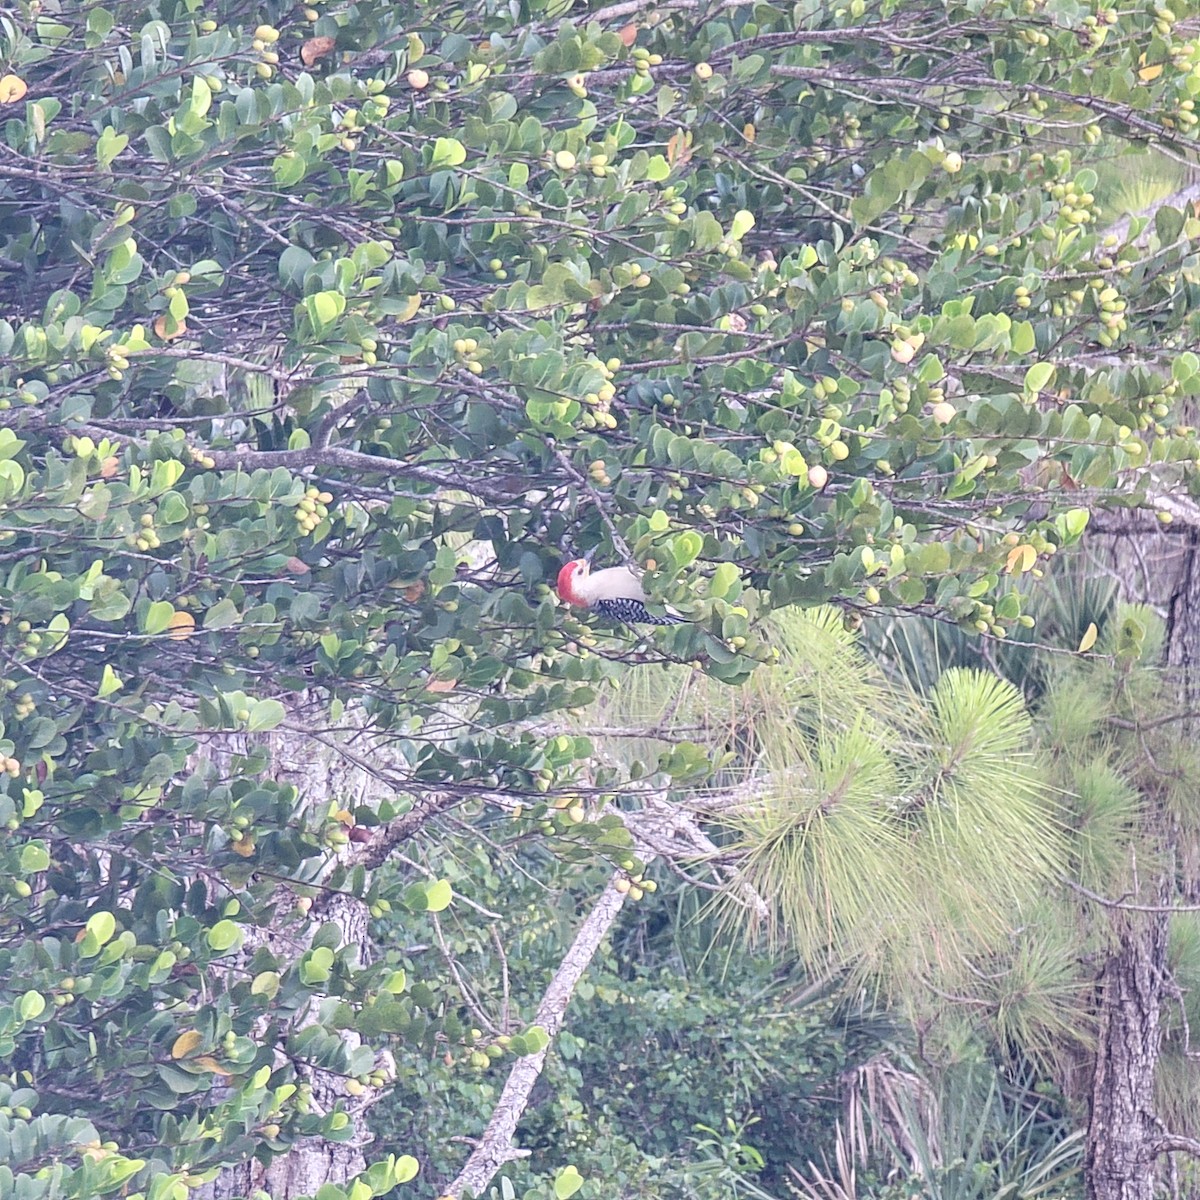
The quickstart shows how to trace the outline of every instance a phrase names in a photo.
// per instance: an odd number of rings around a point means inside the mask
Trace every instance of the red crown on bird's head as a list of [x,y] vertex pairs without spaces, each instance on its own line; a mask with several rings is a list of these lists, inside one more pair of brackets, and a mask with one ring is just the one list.
[[574,594],[573,581],[577,575],[586,574],[587,570],[586,560],[578,559],[567,562],[560,570],[557,577],[556,590],[560,598],[568,602],[574,602]]

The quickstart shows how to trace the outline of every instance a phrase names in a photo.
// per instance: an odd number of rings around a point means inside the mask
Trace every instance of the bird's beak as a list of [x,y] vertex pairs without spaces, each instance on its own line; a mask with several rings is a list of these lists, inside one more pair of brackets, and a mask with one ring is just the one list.
[[597,551],[598,547],[594,546],[583,554],[582,560],[590,566],[592,559]]

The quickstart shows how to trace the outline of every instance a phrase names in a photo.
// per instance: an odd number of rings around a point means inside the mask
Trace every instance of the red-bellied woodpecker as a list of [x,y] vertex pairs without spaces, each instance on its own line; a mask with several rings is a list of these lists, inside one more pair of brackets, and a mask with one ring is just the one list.
[[647,608],[647,598],[638,575],[628,566],[607,568],[592,573],[586,558],[567,562],[559,572],[556,586],[559,597],[568,604],[587,609],[609,619],[629,624],[638,623],[657,625],[669,625],[684,622],[685,618],[669,615],[656,615]]

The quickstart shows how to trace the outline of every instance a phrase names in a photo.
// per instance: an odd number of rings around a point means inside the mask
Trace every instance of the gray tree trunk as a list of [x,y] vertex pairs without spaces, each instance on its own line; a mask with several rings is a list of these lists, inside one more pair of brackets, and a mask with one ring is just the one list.
[[1167,917],[1162,914],[1143,914],[1145,919],[1132,923],[1103,968],[1100,984],[1101,1019],[1094,1074],[1085,1168],[1091,1200],[1153,1200],[1156,1189],[1155,1145],[1161,1133],[1156,1119],[1155,1078],[1161,1040],[1160,1022],[1167,944]]
[[[1159,1184],[1162,1129],[1156,1106],[1156,1076],[1162,1038],[1162,1010],[1168,987],[1168,913],[1124,910],[1114,915],[1118,925],[1116,948],[1101,968],[1099,983],[1100,1019],[1085,1162],[1089,1200],[1153,1200]],[[1166,668],[1177,691],[1176,710],[1195,709],[1200,690],[1200,530],[1180,524],[1164,527],[1152,519],[1131,514],[1106,520],[1103,535],[1093,545],[1119,580],[1124,600],[1151,605],[1167,620]],[[1176,861],[1179,841],[1167,813],[1159,813],[1160,856],[1141,874],[1135,903],[1168,907],[1177,897]],[[1195,736],[1194,722],[1183,722],[1179,736]]]
[[[314,1195],[324,1183],[346,1184],[368,1166],[364,1151],[371,1139],[366,1130],[365,1113],[381,1096],[376,1088],[359,1097],[347,1097],[342,1077],[303,1065],[298,1068],[299,1079],[311,1087],[311,1111],[327,1113],[340,1105],[351,1115],[356,1135],[344,1144],[317,1138],[301,1139],[267,1165],[254,1160],[229,1169],[195,1192],[197,1200],[283,1200]],[[278,730],[264,738],[270,746],[273,779],[295,785],[303,802],[324,808],[334,796],[352,808],[383,786],[320,740]],[[291,889],[281,886],[273,924],[247,941],[242,952],[249,957],[257,945],[268,945],[285,961],[298,959],[322,924],[335,923],[341,932],[339,946],[357,948],[359,962],[370,960],[367,910],[360,901],[342,892],[325,892],[316,899],[306,917],[298,917]],[[230,756],[244,751],[245,747],[233,742],[208,756],[220,764]],[[292,1023],[295,1030],[317,1018],[311,1009]],[[352,1031],[342,1030],[339,1036],[357,1046],[359,1037]],[[222,765],[222,774],[232,769]]]

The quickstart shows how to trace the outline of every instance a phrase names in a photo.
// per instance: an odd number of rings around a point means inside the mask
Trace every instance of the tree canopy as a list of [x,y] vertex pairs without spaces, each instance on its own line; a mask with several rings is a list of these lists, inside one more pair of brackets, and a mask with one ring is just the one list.
[[[402,911],[413,930],[472,891],[435,855],[389,874],[375,870],[418,832],[436,842],[439,814],[503,813],[522,837],[612,868],[603,911],[613,921],[655,850],[621,815],[646,786],[704,779],[714,756],[683,738],[633,781],[568,720],[634,660],[677,661],[734,686],[776,661],[761,618],[776,608],[835,603],[849,624],[882,610],[930,614],[992,639],[1031,622],[1022,588],[1105,507],[1141,505],[1186,520],[1198,447],[1186,405],[1200,388],[1194,252],[1200,225],[1186,205],[1123,218],[1110,202],[1122,172],[1191,153],[1200,53],[1175,11],[1025,0],[811,4],[332,3],[26,0],[0,8],[0,654],[0,871],[0,1055],[7,1077],[0,1145],[30,1194],[182,1196],[219,1168],[278,1155],[299,1138],[351,1142],[372,1090],[386,1087],[388,1037],[473,1045],[469,1024],[428,1015],[396,958],[373,944],[366,925]],[[591,549],[645,569],[649,593],[695,619],[645,641],[558,608],[548,586],[564,556]],[[540,1067],[548,1035],[528,1012],[500,1049]],[[383,1193],[417,1169],[404,1157],[375,1167],[362,1186]]]

